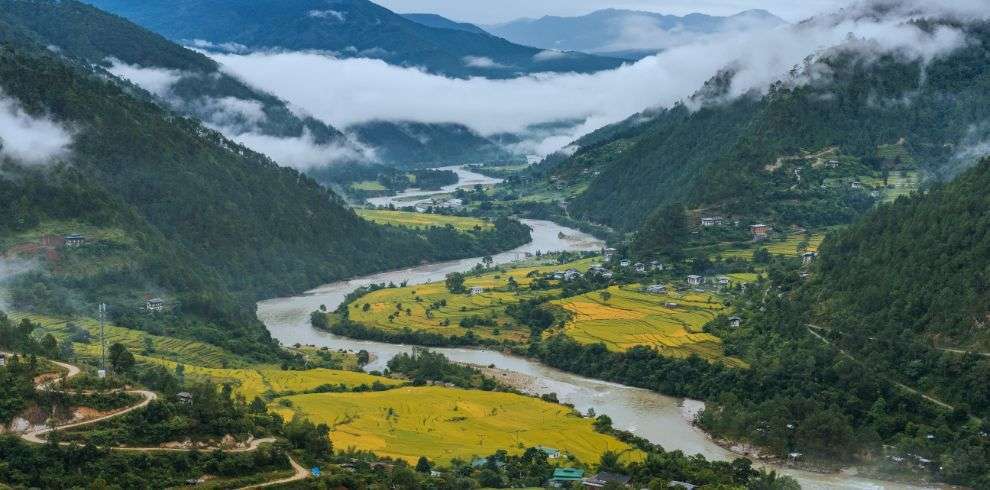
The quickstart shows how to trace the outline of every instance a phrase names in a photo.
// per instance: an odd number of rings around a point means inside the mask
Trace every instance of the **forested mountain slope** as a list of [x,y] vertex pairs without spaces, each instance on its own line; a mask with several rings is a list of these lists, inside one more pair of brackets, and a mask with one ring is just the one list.
[[[951,172],[952,158],[986,127],[981,125],[990,109],[990,30],[985,22],[962,27],[971,40],[966,46],[926,64],[898,53],[877,53],[852,41],[845,49],[836,49],[792,73],[795,78],[774,84],[766,94],[726,98],[733,73],[729,69],[714,79],[689,102],[624,123],[619,129],[606,128],[586,139],[593,142],[553,170],[560,175],[586,164],[585,154],[616,148],[602,172],[570,206],[571,213],[627,231],[637,229],[657,207],[677,202],[712,213],[770,221],[775,224],[823,225],[846,221],[869,207],[877,197],[850,184],[859,176],[875,173],[880,181],[899,172],[920,171],[935,176]],[[888,182],[876,182],[874,188],[882,190]]]
[[820,263],[807,293],[809,304],[815,304],[813,322],[836,332],[835,341],[864,357],[880,369],[895,373],[907,383],[937,394],[949,402],[967,406],[983,416],[990,414],[990,389],[985,381],[990,374],[990,332],[990,196],[990,160],[986,160],[954,181],[884,207],[825,242]]
[[[351,138],[330,125],[289,108],[285,102],[269,94],[249,86],[224,72],[218,64],[207,56],[174,43],[127,20],[74,0],[0,0],[0,42],[47,46],[66,56],[104,67],[116,74],[131,78],[153,93],[156,99],[177,112],[198,118],[221,130],[227,136],[252,141],[253,134],[282,138],[307,138],[310,144],[337,149],[338,157],[328,150],[325,164],[338,163],[341,158],[351,162],[375,158],[382,163],[406,166],[418,166],[452,164],[472,160],[508,160],[513,156],[495,144],[462,126],[454,124],[427,124],[378,121],[347,128]],[[308,162],[281,161],[284,166],[311,166]],[[365,145],[374,150],[374,156],[365,150]]]
[[540,57],[541,49],[518,45],[488,34],[430,27],[405,18],[367,0],[342,0],[331,3],[315,0],[218,0],[207,2],[196,0],[91,0],[92,4],[130,19],[171,39],[183,41],[200,39],[215,43],[236,43],[250,49],[323,50],[332,51],[343,57],[378,58],[395,65],[424,67],[431,72],[455,77],[480,76],[492,78],[513,77],[521,73],[548,72],[592,72],[621,66],[621,60],[574,53]]

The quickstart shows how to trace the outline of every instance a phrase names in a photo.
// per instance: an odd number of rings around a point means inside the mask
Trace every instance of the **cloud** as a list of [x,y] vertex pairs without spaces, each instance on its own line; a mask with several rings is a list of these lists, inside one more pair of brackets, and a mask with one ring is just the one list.
[[73,140],[72,131],[56,121],[46,116],[35,116],[27,113],[17,101],[0,93],[0,157],[9,158],[26,165],[46,165],[62,159],[68,158]]
[[499,63],[490,58],[481,56],[465,56],[462,60],[466,67],[489,69],[496,69],[507,68],[507,66]]
[[342,162],[373,161],[375,157],[372,150],[350,142],[321,144],[316,142],[313,136],[306,130],[301,137],[278,137],[255,133],[246,133],[230,136],[233,140],[258,152],[266,155],[283,165],[292,167],[303,171],[314,168]]
[[200,39],[195,39],[188,42],[190,46],[203,50],[214,51],[219,51],[235,53],[243,53],[251,51],[245,45],[231,42],[225,43],[219,43],[219,44]]
[[551,61],[568,58],[571,54],[564,51],[548,49],[539,52],[533,56],[534,61],[540,62]]
[[482,134],[525,133],[529,127],[546,122],[576,120],[583,122],[566,133],[553,134],[527,144],[542,151],[648,108],[669,106],[690,96],[717,72],[730,65],[736,68],[730,95],[737,96],[787,77],[791,68],[801,65],[809,55],[825,53],[834,45],[901,53],[905,56],[927,60],[963,45],[965,36],[955,29],[942,28],[930,34],[907,22],[908,16],[889,18],[852,15],[852,10],[841,15],[820,17],[800,24],[772,30],[722,33],[687,45],[679,46],[617,69],[590,74],[537,74],[506,80],[444,78],[415,68],[391,66],[380,60],[335,58],[324,53],[292,52],[212,55],[226,71],[307,111],[316,117],[339,128],[375,120],[404,120],[428,123],[461,123]]
[[112,57],[106,59],[111,64],[106,70],[120,78],[128,80],[160,98],[166,98],[170,96],[172,86],[186,75],[182,71],[155,67],[147,67],[129,64]]
[[5,299],[7,295],[6,288],[12,279],[19,275],[41,269],[36,260],[29,260],[14,258],[5,258],[0,255],[0,311],[9,312],[11,308]]
[[207,118],[208,123],[219,128],[246,128],[241,131],[245,131],[255,128],[266,120],[266,115],[264,111],[264,106],[261,102],[254,100],[249,100],[228,96],[229,97],[215,98],[201,97],[194,102],[204,114],[208,114]]
[[312,18],[335,19],[339,22],[344,22],[346,19],[346,14],[342,12],[334,10],[310,10],[307,15]]

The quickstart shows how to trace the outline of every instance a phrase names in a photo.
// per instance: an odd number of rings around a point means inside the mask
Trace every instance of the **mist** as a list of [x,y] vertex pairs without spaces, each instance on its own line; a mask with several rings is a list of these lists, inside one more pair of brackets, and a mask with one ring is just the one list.
[[11,159],[19,163],[32,166],[47,165],[66,158],[70,155],[70,148],[73,142],[72,132],[60,123],[46,116],[35,116],[27,113],[18,101],[0,93],[0,157]]
[[575,120],[584,121],[566,132],[532,139],[522,146],[544,154],[604,125],[617,122],[645,109],[669,106],[690,96],[717,72],[730,65],[736,70],[730,95],[735,96],[766,88],[774,81],[787,77],[788,70],[801,64],[808,56],[824,53],[834,46],[897,53],[909,59],[929,60],[963,46],[965,39],[961,31],[942,27],[930,34],[905,21],[930,13],[913,3],[902,9],[875,16],[877,4],[869,3],[794,25],[758,32],[727,32],[669,50],[618,69],[591,74],[539,74],[507,80],[456,79],[433,75],[416,68],[391,66],[378,59],[340,59],[326,53],[300,52],[217,53],[210,55],[222,65],[221,69],[289,102],[301,114],[308,114],[340,128],[377,119],[431,123],[461,123],[485,136],[501,133],[525,133],[528,126],[549,122]]
[[40,268],[38,261],[13,258],[5,258],[0,255],[0,311],[9,312],[11,306],[8,302],[9,291],[8,289],[10,281],[19,275],[37,270]]

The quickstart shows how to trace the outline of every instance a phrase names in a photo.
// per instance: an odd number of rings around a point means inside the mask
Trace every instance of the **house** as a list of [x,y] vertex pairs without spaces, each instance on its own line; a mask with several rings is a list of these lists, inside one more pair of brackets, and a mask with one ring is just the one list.
[[701,217],[701,225],[704,227],[708,227],[719,226],[723,225],[724,221],[723,217],[717,216],[712,216],[708,217]]
[[645,273],[646,271],[646,265],[642,263],[638,263],[634,264],[635,271],[639,273]]
[[613,272],[606,270],[599,275],[603,278],[608,279],[614,278],[612,277],[614,276]]
[[655,294],[666,294],[666,286],[659,284],[655,284],[647,287],[646,290],[648,293]]
[[146,301],[146,310],[151,311],[159,312],[164,310],[164,301],[159,298],[151,298]]
[[762,240],[768,238],[770,230],[769,226],[765,224],[754,224],[750,226],[750,230],[755,240]]
[[618,474],[606,472],[599,472],[599,473],[582,481],[582,486],[586,488],[603,488],[609,484],[621,486],[628,486],[631,479],[631,477],[627,475]]
[[662,263],[661,264],[658,260],[654,260],[650,262],[650,269],[654,271],[663,271],[664,267]]
[[83,245],[85,242],[85,237],[79,234],[70,234],[63,237],[65,246],[70,247],[77,247]]
[[6,366],[7,362],[6,354],[2,353],[0,353],[0,367]]
[[855,181],[851,183],[851,188],[854,189],[861,189],[863,188],[863,184],[862,183],[858,181]]
[[470,295],[472,295],[472,296],[481,294],[484,292],[484,288],[475,286],[470,289]]
[[674,488],[688,490],[694,490],[698,486],[693,484],[685,482],[677,481],[670,481],[667,488]]
[[679,306],[679,304],[674,302],[666,302],[664,306],[667,308],[678,308]]
[[614,257],[617,252],[618,251],[614,248],[604,248],[603,251],[603,257],[606,262],[610,262]]
[[553,475],[549,481],[550,486],[561,487],[567,484],[570,484],[574,482],[580,482],[584,475],[584,470],[573,468],[556,468],[553,473]]
[[577,279],[581,277],[581,273],[574,269],[569,269],[563,273],[563,280],[568,281],[572,281]]
[[807,265],[813,262],[817,257],[817,253],[815,252],[806,252],[802,254],[802,264]]
[[551,460],[558,459],[561,457],[561,453],[558,449],[554,448],[541,446],[537,446],[536,449],[544,453],[547,457],[547,458]]
[[729,318],[729,323],[730,327],[735,328],[737,328],[741,326],[741,318],[737,316],[733,316]]
[[193,395],[188,392],[180,392],[176,394],[176,398],[179,403],[186,404],[191,404],[193,400]]
[[687,283],[690,285],[695,286],[699,286],[703,284],[704,280],[705,279],[701,276],[697,275],[691,275],[687,276]]
[[623,267],[628,267],[631,265],[631,261],[626,259],[620,261],[620,266]]
[[717,279],[717,284],[721,287],[725,287],[730,286],[731,282],[729,278],[725,276],[719,276]]

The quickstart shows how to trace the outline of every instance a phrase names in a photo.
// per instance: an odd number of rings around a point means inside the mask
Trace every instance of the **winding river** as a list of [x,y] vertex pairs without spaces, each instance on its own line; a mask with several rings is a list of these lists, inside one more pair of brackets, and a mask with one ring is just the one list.
[[[578,376],[548,367],[532,360],[489,350],[454,348],[435,349],[455,361],[485,366],[492,365],[526,378],[532,394],[556,393],[560,401],[572,404],[583,413],[592,408],[599,414],[608,414],[617,428],[628,430],[670,450],[680,450],[688,454],[700,453],[709,459],[731,460],[738,456],[714,443],[690,423],[680,400],[646,390]],[[372,354],[374,360],[366,369],[379,371],[396,353],[412,351],[411,346],[350,339],[314,329],[309,322],[309,314],[323,305],[333,311],[348,293],[361,286],[387,282],[417,284],[441,280],[450,272],[469,270],[480,262],[479,257],[426,265],[362,277],[321,286],[300,296],[267,300],[258,304],[258,314],[275,338],[285,345],[300,343],[355,351],[363,349]],[[493,256],[497,264],[509,263],[535,251],[579,251],[600,249],[602,242],[584,233],[547,221],[523,220],[532,230],[532,242],[516,249]],[[916,489],[921,487],[864,479],[848,474],[820,474],[779,467],[771,468],[796,478],[806,489]],[[460,186],[497,181],[453,166],[462,180]],[[433,192],[412,191],[386,199],[428,198]],[[687,401],[685,407],[697,404]]]

